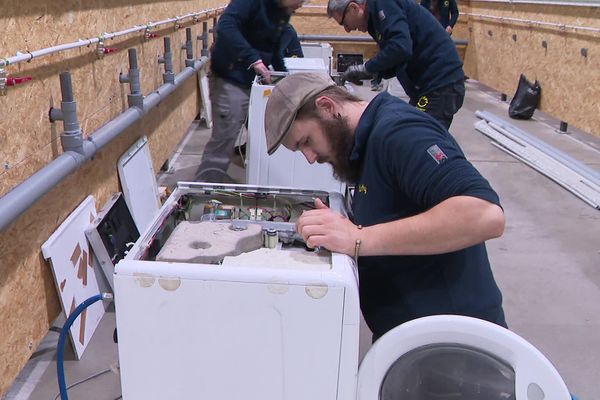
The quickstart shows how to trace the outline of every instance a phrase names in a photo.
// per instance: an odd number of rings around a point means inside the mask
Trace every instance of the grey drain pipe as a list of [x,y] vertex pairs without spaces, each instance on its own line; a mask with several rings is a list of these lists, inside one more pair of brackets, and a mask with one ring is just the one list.
[[[0,231],[3,230],[47,193],[113,140],[163,101],[189,78],[200,70],[208,61],[208,57],[202,57],[176,75],[173,83],[166,83],[144,98],[140,107],[136,106],[131,107],[96,131],[86,139],[81,141],[81,148],[75,150],[65,145],[65,151],[50,163],[0,198]],[[62,110],[50,111],[52,120],[63,119],[65,123],[65,137],[77,130],[81,136],[76,117],[73,122],[73,115],[75,107],[70,87],[70,76],[64,72],[61,76],[61,90],[63,97]],[[69,122],[64,114],[71,112],[68,117]]]

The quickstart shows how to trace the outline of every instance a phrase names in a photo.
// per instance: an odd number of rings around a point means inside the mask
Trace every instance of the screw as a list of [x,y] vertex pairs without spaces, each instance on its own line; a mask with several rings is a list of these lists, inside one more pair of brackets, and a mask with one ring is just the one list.
[[561,133],[567,133],[568,127],[568,123],[564,121],[560,121],[560,125],[559,130]]

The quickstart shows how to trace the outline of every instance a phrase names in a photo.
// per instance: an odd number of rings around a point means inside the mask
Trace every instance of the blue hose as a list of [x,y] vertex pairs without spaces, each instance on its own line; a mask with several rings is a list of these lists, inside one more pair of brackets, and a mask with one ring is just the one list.
[[[67,390],[64,371],[64,345],[70,329],[72,325],[79,315],[88,307],[96,302],[106,297],[102,294],[98,294],[89,298],[77,306],[67,319],[61,330],[57,346],[57,372],[58,384],[60,392],[61,400],[68,400]],[[111,298],[110,295],[105,298]]]

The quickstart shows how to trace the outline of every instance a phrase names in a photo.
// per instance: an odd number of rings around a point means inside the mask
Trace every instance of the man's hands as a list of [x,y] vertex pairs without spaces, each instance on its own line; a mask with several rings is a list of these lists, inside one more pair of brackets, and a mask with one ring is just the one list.
[[343,81],[348,81],[355,84],[360,85],[362,84],[362,80],[369,79],[369,80],[374,78],[376,75],[366,71],[365,64],[359,64],[357,65],[353,65],[349,66],[345,72],[341,76]]
[[453,30],[452,26],[448,25],[445,30],[446,30],[446,32],[450,35],[452,35],[453,31]]
[[250,66],[253,68],[257,75],[261,76],[262,78],[263,83],[271,84],[271,78],[271,74],[270,70],[266,67],[262,60],[259,60],[254,63]]
[[359,228],[355,225],[346,217],[329,209],[318,197],[315,201],[316,210],[305,211],[298,220],[296,227],[297,231],[303,238],[308,247],[313,248],[318,246],[323,247],[331,251],[354,256],[356,241],[359,237]]

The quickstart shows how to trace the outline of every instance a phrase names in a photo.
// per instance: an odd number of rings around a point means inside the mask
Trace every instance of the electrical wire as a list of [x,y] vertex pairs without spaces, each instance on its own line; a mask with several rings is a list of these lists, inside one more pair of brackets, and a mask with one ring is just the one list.
[[[88,381],[104,374],[112,371],[111,367],[106,369],[101,371],[93,374],[87,377],[69,385],[66,388],[67,391],[72,388]],[[54,400],[57,400],[61,395],[60,391],[54,398]]]

